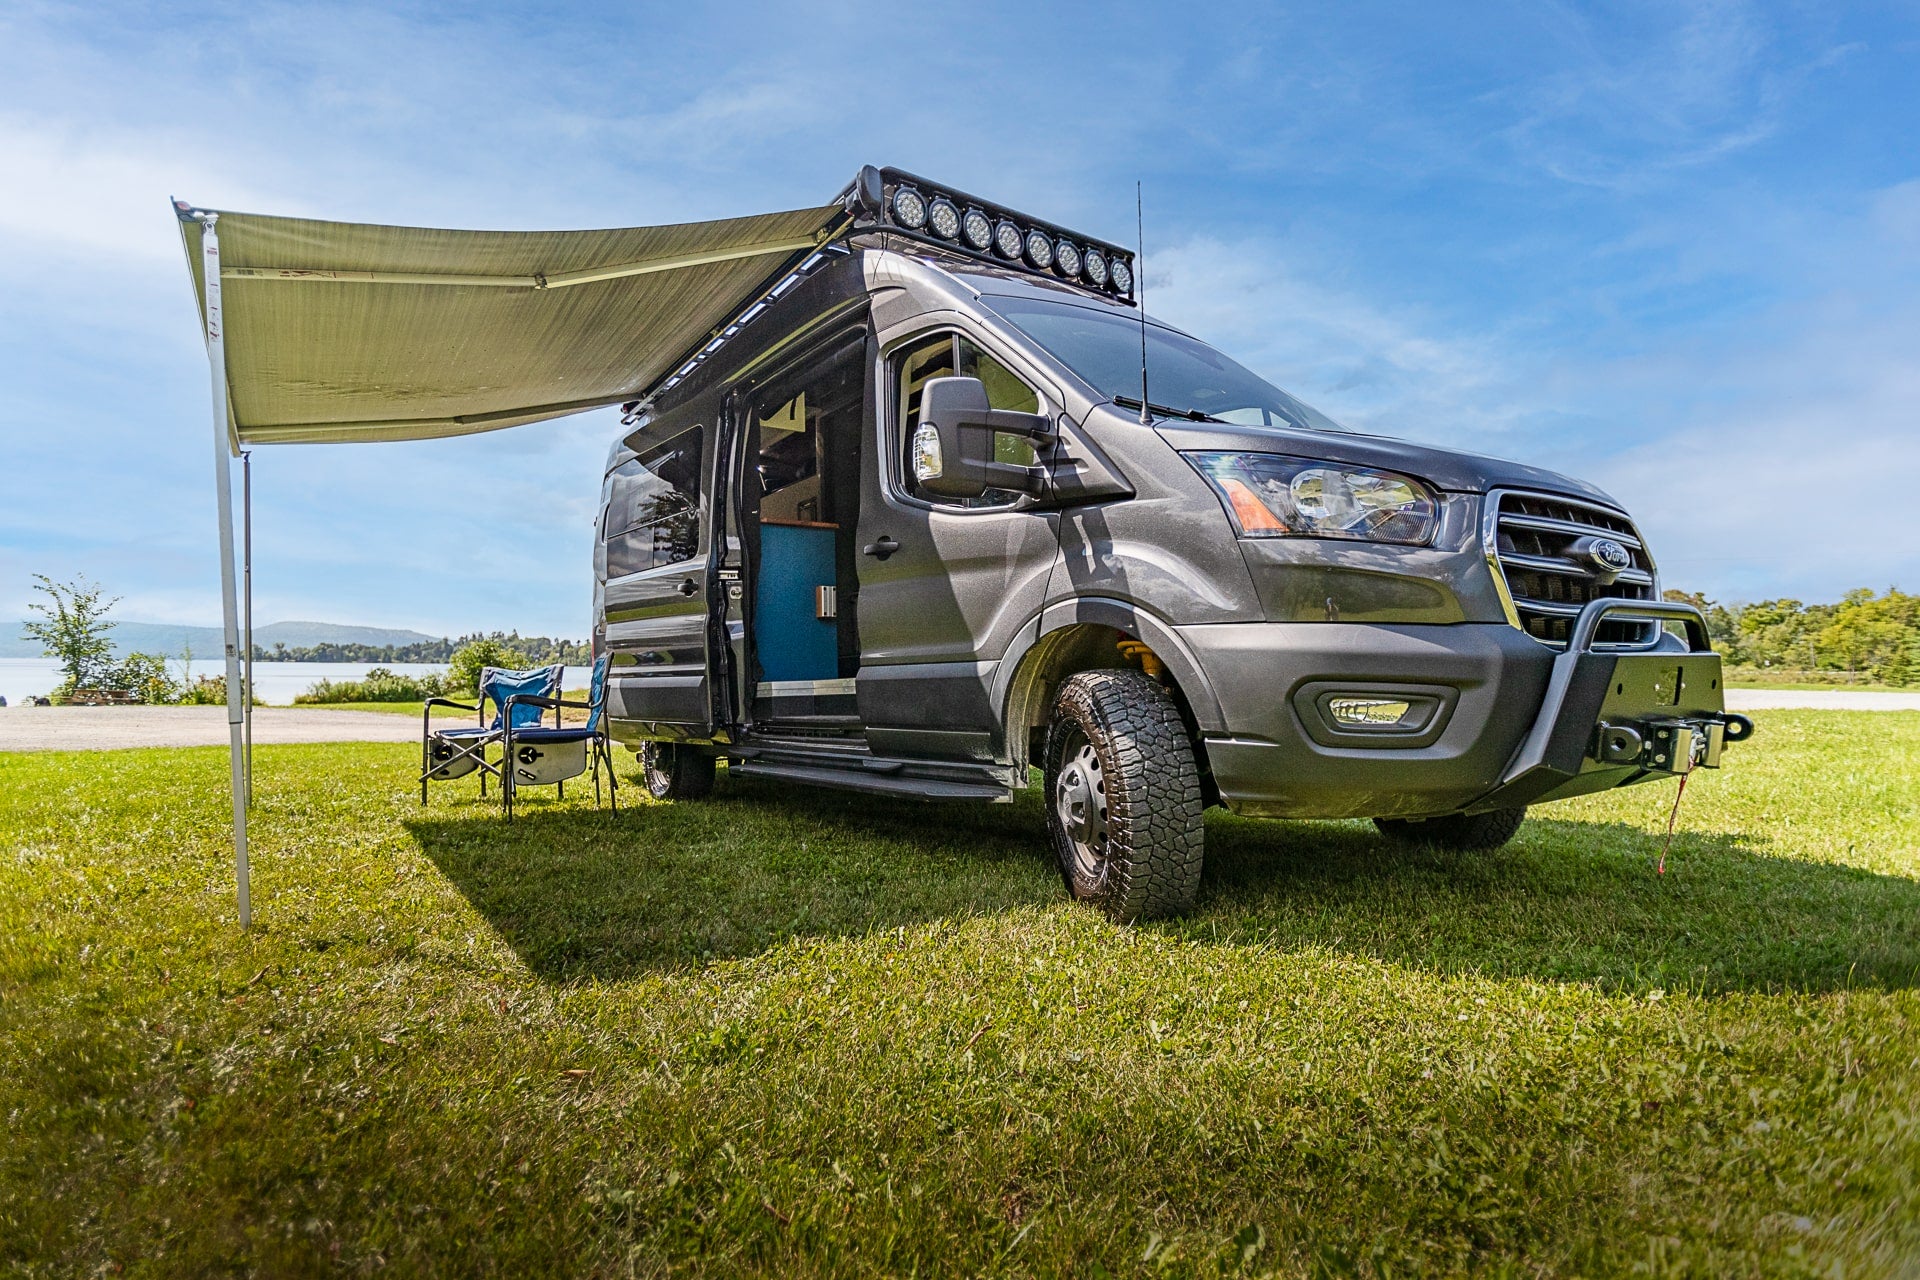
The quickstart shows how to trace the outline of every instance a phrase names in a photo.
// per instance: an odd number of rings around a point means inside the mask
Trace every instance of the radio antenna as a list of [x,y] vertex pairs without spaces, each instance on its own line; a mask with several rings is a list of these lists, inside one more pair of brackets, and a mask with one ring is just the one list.
[[1134,281],[1139,313],[1141,353],[1141,397],[1140,420],[1142,425],[1151,425],[1150,397],[1148,387],[1147,328],[1145,313],[1143,207],[1141,181],[1136,180],[1136,257],[1134,265]]

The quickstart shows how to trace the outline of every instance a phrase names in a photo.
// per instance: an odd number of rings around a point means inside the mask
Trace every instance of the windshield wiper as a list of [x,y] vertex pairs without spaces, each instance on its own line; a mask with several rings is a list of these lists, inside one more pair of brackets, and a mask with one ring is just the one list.
[[[1150,411],[1164,416],[1181,418],[1192,421],[1209,422],[1217,422],[1221,420],[1196,409],[1182,409],[1150,402],[1144,402],[1144,407]],[[1117,395],[1111,397],[1112,402],[1134,409],[1143,408],[1143,401],[1137,398]]]

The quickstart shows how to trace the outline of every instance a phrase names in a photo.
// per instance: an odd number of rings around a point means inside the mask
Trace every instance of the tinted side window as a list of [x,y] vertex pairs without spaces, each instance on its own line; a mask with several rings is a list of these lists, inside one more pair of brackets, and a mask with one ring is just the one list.
[[607,577],[612,578],[690,559],[698,555],[703,428],[694,427],[617,468],[609,477],[607,505],[601,521],[606,543]]
[[[945,334],[915,344],[895,359],[894,368],[899,395],[897,456],[907,458],[907,445],[919,420],[920,393],[928,380],[945,376],[969,376],[983,381],[992,408],[1034,413],[1041,411],[1037,393],[995,358],[961,335]],[[992,489],[977,498],[963,500],[929,494],[917,489],[909,459],[901,470],[905,491],[922,500],[940,505],[973,508],[1006,506],[1021,496],[1013,491]],[[1030,441],[1017,435],[995,434],[995,460],[1022,466],[1034,466],[1038,458]]]

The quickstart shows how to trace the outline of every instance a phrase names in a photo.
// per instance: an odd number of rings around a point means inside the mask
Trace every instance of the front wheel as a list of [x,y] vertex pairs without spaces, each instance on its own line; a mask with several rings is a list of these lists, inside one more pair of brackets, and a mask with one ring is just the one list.
[[1503,846],[1514,836],[1526,816],[1526,806],[1519,806],[1470,815],[1458,814],[1423,820],[1375,818],[1375,825],[1387,837],[1401,844],[1432,847],[1450,851],[1469,852],[1489,851]]
[[708,795],[713,787],[716,770],[716,757],[680,744],[649,742],[642,745],[639,755],[643,781],[648,792],[655,800],[699,799]]
[[1043,760],[1050,832],[1066,886],[1075,898],[1095,904],[1118,922],[1178,914],[1190,908],[1198,891],[1204,853],[1203,792],[1194,750],[1174,701],[1160,685],[1140,672],[1098,669],[1066,679],[1054,701]]

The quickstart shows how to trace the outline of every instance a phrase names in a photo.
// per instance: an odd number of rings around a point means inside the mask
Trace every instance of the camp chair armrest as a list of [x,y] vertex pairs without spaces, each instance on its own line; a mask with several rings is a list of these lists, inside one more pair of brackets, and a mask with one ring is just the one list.
[[506,704],[510,707],[517,705],[532,705],[547,709],[562,708],[573,708],[592,711],[593,703],[584,701],[552,698],[535,695],[517,694],[509,697]]
[[431,717],[433,708],[437,706],[457,709],[479,713],[479,704],[466,704],[444,698],[434,697],[426,699],[423,705],[423,739],[431,735]]
[[[502,709],[502,718],[509,740],[515,731],[513,709],[522,705],[554,710],[556,715],[555,726],[559,725],[559,708],[572,707],[592,711],[591,704],[582,702],[525,693],[509,695]],[[519,728],[533,728],[538,726],[526,725]]]

